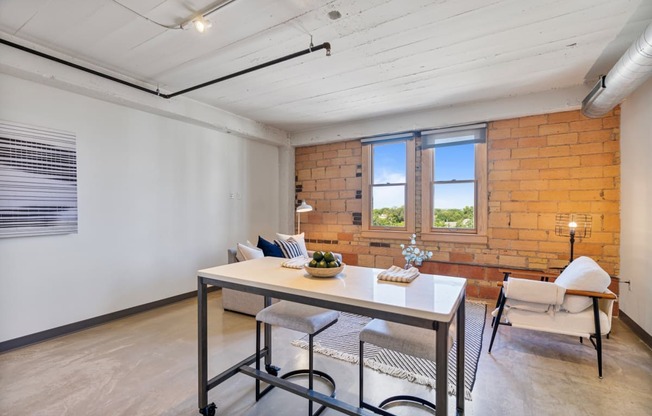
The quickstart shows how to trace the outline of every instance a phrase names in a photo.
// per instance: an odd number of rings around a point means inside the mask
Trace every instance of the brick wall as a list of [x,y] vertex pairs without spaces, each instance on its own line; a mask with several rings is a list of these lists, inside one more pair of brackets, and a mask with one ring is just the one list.
[[[616,109],[600,119],[588,119],[576,111],[548,114],[490,122],[488,128],[488,243],[479,245],[439,242],[426,244],[417,238],[418,245],[434,252],[433,259],[422,266],[423,272],[463,276],[470,279],[468,296],[494,298],[497,293],[496,282],[503,279],[498,267],[509,267],[547,270],[562,267],[569,261],[569,238],[555,236],[554,230],[555,214],[559,212],[589,213],[593,216],[592,235],[587,239],[577,239],[574,254],[591,256],[610,274],[617,275],[619,264],[619,221],[620,163],[619,143],[620,109]],[[385,268],[393,264],[404,265],[399,245],[408,241],[367,239],[360,236],[361,192],[361,144],[358,140],[296,148],[296,200],[307,200],[316,210],[301,215],[301,229],[305,231],[309,248],[342,252],[346,264]],[[417,236],[420,230],[420,170],[417,169]],[[417,166],[420,162],[419,141],[417,143]]]

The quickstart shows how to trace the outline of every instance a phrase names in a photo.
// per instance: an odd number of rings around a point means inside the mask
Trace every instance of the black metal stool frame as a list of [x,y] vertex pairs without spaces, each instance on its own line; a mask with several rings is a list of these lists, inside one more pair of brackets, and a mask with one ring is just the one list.
[[415,396],[407,395],[398,395],[390,397],[382,401],[378,406],[374,406],[368,403],[364,402],[364,375],[363,377],[364,369],[364,341],[359,341],[359,407],[368,409],[384,416],[396,416],[382,408],[389,404],[400,402],[407,402],[416,403],[432,410],[433,412],[436,411],[436,405],[429,401]]
[[[337,319],[312,334],[308,334],[309,340],[309,368],[296,370],[287,373],[280,376],[278,374],[279,368],[270,364],[266,364],[266,371],[272,375],[285,379],[301,375],[308,374],[309,390],[313,390],[314,374],[330,383],[332,387],[332,392],[330,397],[336,398],[336,384],[333,378],[325,372],[314,369],[314,360],[313,355],[314,337],[333,325],[338,321]],[[261,326],[262,322],[257,320],[256,323],[256,371],[260,370],[261,349],[260,345],[261,341]],[[256,378],[256,402],[276,386],[270,385],[266,387],[262,392],[260,389],[260,380]],[[309,399],[309,416],[318,416],[327,408],[324,405],[320,406],[313,415],[313,401]],[[265,353],[266,362],[271,361],[271,338],[269,344],[270,348]],[[265,328],[272,327],[268,323]]]

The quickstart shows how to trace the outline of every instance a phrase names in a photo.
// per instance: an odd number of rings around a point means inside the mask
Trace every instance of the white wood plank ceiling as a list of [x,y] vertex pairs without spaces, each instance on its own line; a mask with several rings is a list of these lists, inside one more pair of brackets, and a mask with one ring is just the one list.
[[[341,122],[565,88],[596,80],[601,73],[605,74],[652,19],[652,0],[641,0],[238,0],[207,16],[213,26],[202,35],[194,30],[166,29],[131,12],[117,2],[157,22],[174,26],[223,1],[209,0],[0,0],[0,34],[25,40],[119,73],[169,93],[307,48],[312,37],[315,44],[330,42],[333,49],[330,58],[320,51],[190,93],[193,99],[294,133]],[[342,17],[332,21],[327,14],[338,10]]]

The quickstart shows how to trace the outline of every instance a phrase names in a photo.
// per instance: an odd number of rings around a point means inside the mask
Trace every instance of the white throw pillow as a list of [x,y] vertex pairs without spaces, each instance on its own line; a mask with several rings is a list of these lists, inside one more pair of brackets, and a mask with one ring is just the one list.
[[257,247],[253,247],[244,244],[238,243],[237,246],[237,250],[236,257],[239,261],[243,261],[255,259],[264,257],[263,251]]
[[285,241],[291,238],[295,240],[298,244],[301,250],[302,254],[303,255],[307,257],[308,257],[308,254],[305,242],[305,233],[303,233],[295,235],[288,235],[277,233],[277,238]]
[[[588,257],[582,256],[572,261],[555,281],[556,284],[567,289],[591,291],[601,293],[606,291],[611,281],[609,274],[605,271],[592,259]],[[592,305],[592,299],[588,297],[582,296],[566,295],[563,303],[561,309],[574,313],[580,312]]]

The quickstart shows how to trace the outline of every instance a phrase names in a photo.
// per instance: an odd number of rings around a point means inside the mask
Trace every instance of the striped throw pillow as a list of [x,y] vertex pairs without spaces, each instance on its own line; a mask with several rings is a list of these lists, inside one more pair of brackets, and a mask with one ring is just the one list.
[[298,257],[303,255],[300,245],[292,238],[285,240],[274,240],[274,242],[282,251],[285,258],[293,258]]

